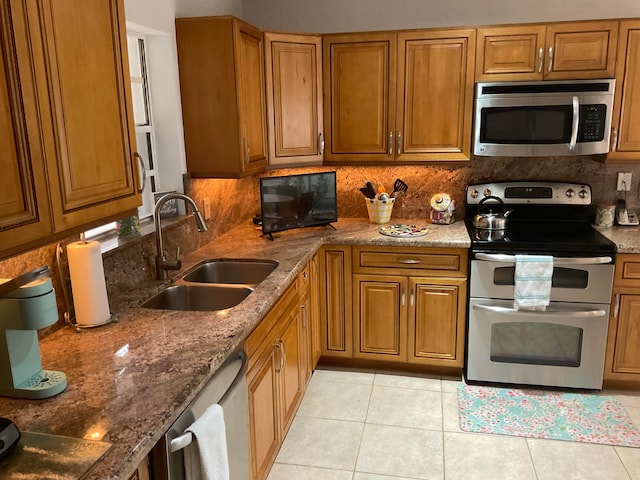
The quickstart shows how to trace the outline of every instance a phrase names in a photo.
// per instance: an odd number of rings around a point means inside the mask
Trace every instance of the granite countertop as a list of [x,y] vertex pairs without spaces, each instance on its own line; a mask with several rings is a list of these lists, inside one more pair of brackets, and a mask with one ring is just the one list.
[[617,227],[610,228],[594,227],[617,245],[617,253],[622,253],[635,254],[640,253],[640,226],[629,226],[621,227],[615,226]]
[[[222,312],[187,312],[144,309],[138,306],[171,282],[150,280],[110,298],[110,306],[117,319],[110,324],[77,333],[70,328],[64,328],[43,339],[40,344],[43,368],[65,372],[68,382],[68,388],[58,396],[42,400],[0,398],[0,416],[13,419],[21,430],[110,442],[113,446],[85,477],[89,479],[128,478],[145,456],[224,361],[266,314],[322,244],[347,244],[469,248],[470,242],[463,221],[450,225],[429,225],[429,234],[423,237],[398,238],[379,235],[379,225],[370,224],[367,219],[342,219],[334,224],[336,228],[310,228],[274,234],[274,242],[262,236],[251,222],[246,222],[184,258],[182,271],[174,274],[178,276],[195,264],[205,259],[224,257],[273,259],[279,262],[279,267],[238,306]],[[415,220],[393,220],[397,223],[416,223]]]

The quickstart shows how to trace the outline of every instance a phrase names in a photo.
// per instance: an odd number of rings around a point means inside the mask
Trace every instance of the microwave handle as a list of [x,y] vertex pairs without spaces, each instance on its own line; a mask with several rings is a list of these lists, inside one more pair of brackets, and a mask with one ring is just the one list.
[[574,152],[577,142],[578,129],[579,123],[579,110],[580,104],[578,96],[573,96],[573,110],[572,129],[570,142],[568,148],[570,152]]

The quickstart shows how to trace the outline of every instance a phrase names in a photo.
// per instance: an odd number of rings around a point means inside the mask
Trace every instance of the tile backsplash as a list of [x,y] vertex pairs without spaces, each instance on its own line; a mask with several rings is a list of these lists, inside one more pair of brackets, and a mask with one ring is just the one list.
[[[639,207],[640,164],[614,165],[604,164],[586,157],[524,158],[504,158],[478,157],[463,165],[409,166],[366,166],[314,167],[272,170],[262,175],[283,175],[336,169],[338,194],[338,217],[366,217],[367,213],[363,197],[359,190],[367,180],[383,185],[390,190],[395,179],[400,178],[410,186],[407,194],[395,205],[392,217],[426,221],[429,215],[429,200],[436,192],[448,192],[458,204],[457,218],[463,217],[465,186],[471,183],[506,180],[552,180],[591,184],[595,203],[613,203],[618,194],[616,190],[617,172],[631,172],[633,177],[631,191],[627,192],[627,201],[630,207]],[[205,198],[210,201],[212,216],[207,222],[210,230],[202,234],[196,233],[194,221],[185,220],[165,228],[165,246],[167,252],[174,252],[179,244],[184,254],[196,249],[241,223],[247,221],[260,210],[258,176],[239,179],[191,179],[186,182],[186,190],[201,207]],[[102,255],[109,297],[141,281],[154,278],[153,259],[155,255],[155,236],[151,234],[124,243],[120,247]],[[57,244],[53,243],[20,255],[0,261],[0,278],[11,278],[43,264],[49,264],[54,271],[54,285],[60,293],[55,263],[55,248]],[[59,306],[63,308],[62,294],[57,294]]]

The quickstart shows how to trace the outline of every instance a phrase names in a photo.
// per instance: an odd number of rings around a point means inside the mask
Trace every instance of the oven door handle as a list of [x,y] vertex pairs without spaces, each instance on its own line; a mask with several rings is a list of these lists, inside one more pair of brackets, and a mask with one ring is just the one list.
[[596,310],[576,311],[566,312],[535,310],[520,310],[513,308],[508,308],[504,307],[479,304],[474,304],[472,308],[491,312],[510,315],[521,314],[546,315],[551,315],[554,317],[576,318],[593,317],[599,317],[607,315],[605,310]]
[[[600,257],[578,257],[574,258],[560,257],[554,257],[554,265],[595,265],[612,263],[614,259],[610,256],[604,256]],[[475,258],[479,260],[483,260],[506,263],[516,263],[516,255],[498,254],[476,253]]]

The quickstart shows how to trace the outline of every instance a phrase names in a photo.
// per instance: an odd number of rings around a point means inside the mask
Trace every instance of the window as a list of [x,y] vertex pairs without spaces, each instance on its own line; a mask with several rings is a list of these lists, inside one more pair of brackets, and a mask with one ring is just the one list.
[[136,135],[137,149],[144,167],[145,181],[142,196],[142,205],[139,209],[139,217],[144,218],[152,215],[155,203],[153,194],[157,192],[158,176],[156,165],[155,146],[151,104],[149,98],[149,89],[145,51],[145,36],[131,32],[127,35],[134,117]]
[[[157,190],[158,180],[158,174],[156,164],[154,134],[152,120],[152,111],[149,96],[149,86],[147,72],[147,66],[145,54],[145,35],[129,32],[127,36],[133,109],[137,148],[141,165],[141,175],[143,179],[142,205],[138,209],[138,216],[142,219],[152,216],[155,203],[154,194]],[[94,237],[112,231],[116,229],[116,221],[85,231],[87,238]]]

